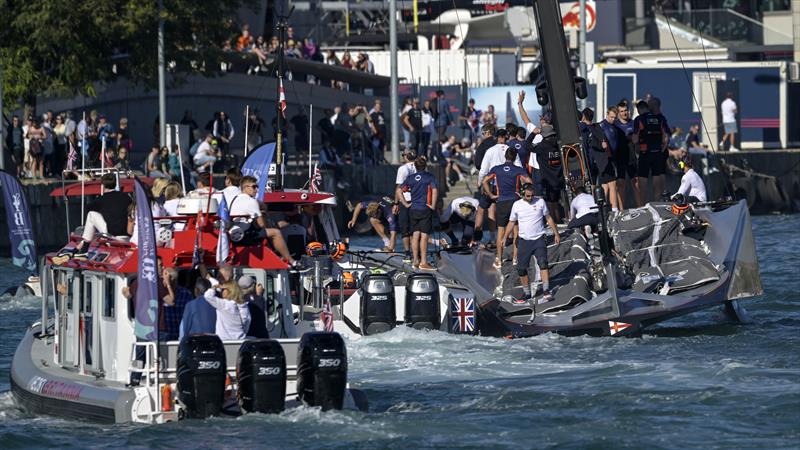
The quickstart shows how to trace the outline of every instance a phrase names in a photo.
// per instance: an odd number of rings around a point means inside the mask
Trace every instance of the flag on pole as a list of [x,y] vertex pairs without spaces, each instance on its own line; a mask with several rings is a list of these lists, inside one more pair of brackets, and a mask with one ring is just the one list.
[[324,326],[324,331],[329,332],[334,332],[333,315],[330,299],[328,298],[322,311],[320,314],[320,319]]
[[69,145],[69,151],[67,165],[67,170],[75,170],[75,163],[77,160],[77,152],[74,144],[72,141],[68,141]]
[[155,232],[150,203],[144,188],[139,180],[135,178],[136,219],[138,234],[138,286],[135,296],[135,336],[146,341],[156,341],[158,336],[159,313],[158,302],[158,291],[159,275],[157,271],[157,256]]
[[38,263],[35,239],[33,235],[32,224],[29,213],[27,202],[21,185],[17,178],[6,172],[0,170],[0,181],[2,185],[12,261],[14,265],[25,269],[33,273],[38,273]]
[[230,221],[230,216],[227,202],[224,195],[219,210],[220,226],[216,252],[216,261],[218,265],[221,264],[227,260],[229,253],[229,239],[227,230],[227,226]]
[[317,164],[315,162],[314,170],[312,175],[309,181],[309,192],[313,193],[317,193],[320,189],[322,178],[321,172]]
[[612,321],[608,321],[610,334],[612,336],[617,334],[632,326],[632,324],[621,322]]
[[279,95],[280,109],[282,117],[285,119],[285,111],[287,106],[284,88],[282,80],[282,76],[280,79],[279,77]]

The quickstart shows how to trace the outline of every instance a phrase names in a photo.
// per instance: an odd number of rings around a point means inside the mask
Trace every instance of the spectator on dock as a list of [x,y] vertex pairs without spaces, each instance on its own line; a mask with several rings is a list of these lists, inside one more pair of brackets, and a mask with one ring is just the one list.
[[728,141],[730,146],[728,150],[733,152],[740,151],[736,146],[735,136],[738,131],[736,117],[738,111],[738,107],[733,97],[733,92],[726,92],[726,99],[721,103],[720,107],[722,114],[722,119],[724,130],[724,134],[720,144],[720,151],[725,151],[725,142]]

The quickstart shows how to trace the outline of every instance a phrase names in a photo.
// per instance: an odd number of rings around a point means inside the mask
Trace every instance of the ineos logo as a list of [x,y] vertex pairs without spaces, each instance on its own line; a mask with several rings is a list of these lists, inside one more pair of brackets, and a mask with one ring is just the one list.
[[339,367],[341,364],[341,359],[337,358],[321,358],[319,361],[318,367]]
[[202,370],[217,369],[221,366],[219,361],[200,361],[198,367],[199,370]]
[[280,367],[259,367],[258,373],[257,376],[272,375],[278,375],[282,372]]

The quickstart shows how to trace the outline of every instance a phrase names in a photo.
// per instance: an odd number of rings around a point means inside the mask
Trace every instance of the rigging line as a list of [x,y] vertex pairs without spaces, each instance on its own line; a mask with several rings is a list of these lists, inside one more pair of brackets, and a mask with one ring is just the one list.
[[[411,77],[410,84],[414,85],[413,84],[416,80],[413,69],[413,63],[411,55],[411,51],[410,46],[405,50],[407,50],[407,54],[409,62],[409,69],[411,73]],[[400,21],[403,25],[406,34],[409,34],[408,29],[408,24],[404,21]],[[391,17],[390,20],[396,20],[396,17]],[[405,0],[401,3],[405,4]]]

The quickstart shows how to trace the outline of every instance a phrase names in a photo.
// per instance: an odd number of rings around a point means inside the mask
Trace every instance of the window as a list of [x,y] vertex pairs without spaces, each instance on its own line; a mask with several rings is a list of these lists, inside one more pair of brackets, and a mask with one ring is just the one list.
[[264,292],[264,296],[266,311],[268,315],[273,315],[275,310],[276,296],[275,281],[274,276],[267,274],[265,279]]
[[85,284],[85,291],[81,297],[81,301],[84,313],[90,315],[91,315],[92,311],[93,282],[92,280],[87,280]]
[[115,294],[116,280],[113,278],[106,278],[105,283],[105,288],[103,304],[103,317],[113,319],[115,316]]

